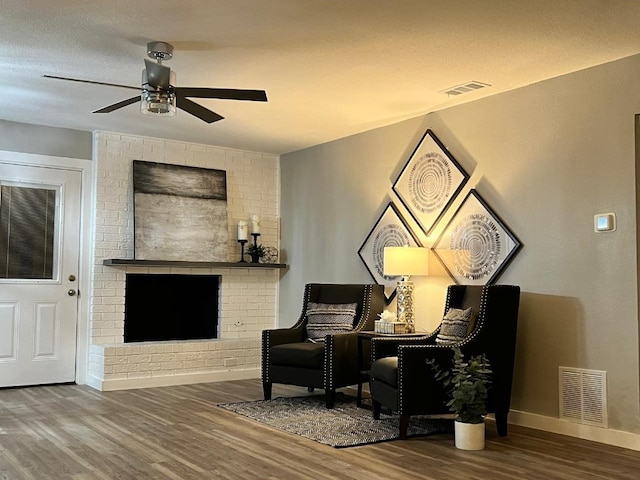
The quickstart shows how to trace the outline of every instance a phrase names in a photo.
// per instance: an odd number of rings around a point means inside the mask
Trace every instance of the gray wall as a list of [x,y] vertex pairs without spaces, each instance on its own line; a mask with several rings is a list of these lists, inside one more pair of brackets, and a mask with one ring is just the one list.
[[83,159],[92,159],[92,132],[82,131],[60,128],[35,125],[0,120],[0,150],[36,154]]
[[[522,292],[512,409],[553,417],[558,417],[558,365],[607,371],[609,428],[640,434],[639,397],[639,352],[636,256],[635,114],[640,113],[640,56],[636,56],[536,84],[283,156],[281,160],[282,176],[282,247],[290,267],[280,283],[280,315],[282,327],[292,324],[299,314],[304,282],[372,282],[356,252],[384,207],[391,200],[405,213],[390,187],[426,128],[430,127],[472,177],[459,199],[474,187],[523,242],[524,247],[498,282],[521,285]],[[430,330],[441,321],[446,285],[452,282],[435,267],[432,276],[417,279],[418,329]],[[593,214],[615,212],[619,227],[613,233],[594,233]],[[426,247],[432,244],[457,206],[457,201],[430,237],[418,236]],[[418,227],[409,221],[410,226],[418,235]]]

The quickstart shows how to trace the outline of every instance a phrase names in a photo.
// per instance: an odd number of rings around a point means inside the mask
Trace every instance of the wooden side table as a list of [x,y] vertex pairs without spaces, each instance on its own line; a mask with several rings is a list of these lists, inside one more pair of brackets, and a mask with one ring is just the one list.
[[363,383],[370,381],[371,355],[371,339],[375,337],[391,337],[396,338],[419,337],[428,335],[428,333],[408,333],[388,334],[371,331],[359,331],[357,338],[358,362],[359,377],[357,391],[357,407],[371,408],[371,406],[362,402],[362,395]]

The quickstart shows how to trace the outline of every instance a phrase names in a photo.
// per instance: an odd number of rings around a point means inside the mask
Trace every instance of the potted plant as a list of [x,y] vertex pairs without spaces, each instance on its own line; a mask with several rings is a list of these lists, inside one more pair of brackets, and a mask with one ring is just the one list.
[[260,258],[262,258],[266,253],[266,248],[261,244],[250,244],[247,249],[247,253],[252,257],[252,263],[259,263]]
[[457,448],[468,450],[484,450],[485,438],[485,426],[484,422],[487,412],[488,389],[491,383],[491,374],[490,363],[484,354],[470,357],[465,361],[463,354],[459,348],[455,346],[451,370],[442,370],[433,359],[426,362],[436,371],[435,378],[443,383],[450,396],[447,406],[456,414],[455,425],[455,443]]

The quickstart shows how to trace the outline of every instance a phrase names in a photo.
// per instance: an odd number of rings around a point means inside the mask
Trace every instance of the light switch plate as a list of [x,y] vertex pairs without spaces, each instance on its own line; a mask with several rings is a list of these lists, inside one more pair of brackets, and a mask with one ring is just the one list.
[[614,213],[608,213],[604,214],[596,214],[594,217],[594,230],[599,233],[604,232],[610,232],[616,230],[616,217]]

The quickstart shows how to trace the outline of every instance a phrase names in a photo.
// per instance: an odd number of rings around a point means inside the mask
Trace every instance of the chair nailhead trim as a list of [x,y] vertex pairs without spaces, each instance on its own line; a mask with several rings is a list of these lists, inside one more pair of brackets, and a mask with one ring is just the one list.
[[[332,336],[330,336],[328,343],[325,339],[325,356],[324,360],[325,364],[323,381],[325,389],[330,388],[334,388],[334,381],[333,368],[335,344]],[[373,289],[373,285],[366,285],[363,294],[362,312],[354,330],[358,331],[364,327],[371,312]],[[263,358],[262,369],[262,377],[264,382],[271,382],[269,366],[270,362],[270,353],[271,339],[270,330],[265,330],[262,339]],[[291,328],[297,328],[301,327],[306,323],[307,317],[307,305],[309,302],[311,294],[311,284],[306,284],[301,315],[295,324]]]
[[269,376],[270,352],[270,347],[271,343],[270,336],[270,331],[266,330],[263,335],[263,340],[262,344],[264,359],[262,363],[262,376],[263,382],[269,382],[270,374]]
[[[486,320],[486,313],[488,298],[491,292],[504,289],[505,290],[515,288],[519,288],[512,285],[485,285],[482,290],[480,302],[480,310],[477,320],[477,324],[470,336],[455,345],[429,344],[429,348],[450,349],[456,346],[461,346],[467,344],[476,337],[483,328]],[[398,379],[398,414],[404,414],[404,391],[403,376],[401,372],[404,368],[405,359],[403,352],[409,349],[419,348],[420,349],[425,348],[425,345],[399,345],[398,350],[398,371],[397,375]],[[397,341],[397,339],[376,338],[372,342],[372,360],[377,359],[376,350],[376,346],[379,341],[381,346],[386,341]],[[450,286],[447,290],[445,309],[445,315],[451,305],[452,287]],[[370,380],[375,381],[375,377]],[[433,335],[434,331],[429,335]]]

